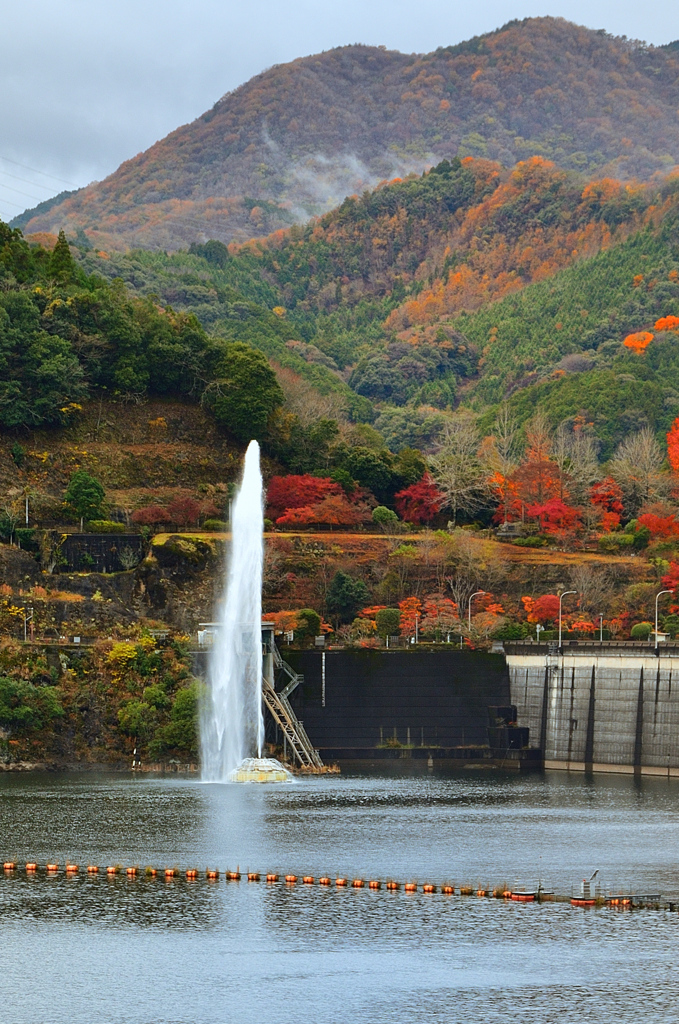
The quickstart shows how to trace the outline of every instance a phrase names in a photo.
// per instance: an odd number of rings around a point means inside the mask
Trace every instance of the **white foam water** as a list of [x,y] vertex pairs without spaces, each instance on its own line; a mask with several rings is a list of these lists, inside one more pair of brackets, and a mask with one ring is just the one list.
[[264,725],[262,703],[262,663],[261,606],[263,551],[263,490],[258,442],[252,440],[245,455],[242,481],[232,509],[231,522],[232,533],[231,548],[227,558],[226,585],[217,634],[211,655],[208,689],[201,710],[202,779],[208,782],[227,782],[231,773],[247,758],[261,757],[264,738]]

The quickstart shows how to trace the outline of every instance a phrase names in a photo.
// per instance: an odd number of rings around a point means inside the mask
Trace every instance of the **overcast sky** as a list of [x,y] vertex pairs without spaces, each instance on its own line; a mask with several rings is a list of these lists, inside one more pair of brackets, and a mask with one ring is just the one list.
[[511,19],[550,14],[566,17],[588,27],[660,44],[679,38],[679,0],[476,0],[253,0],[16,0],[2,4],[2,58],[0,62],[0,217],[7,219],[59,191],[105,177],[125,159],[141,151],[179,125],[194,119],[222,96],[268,66],[339,45],[360,42],[411,52],[426,52],[493,29]]

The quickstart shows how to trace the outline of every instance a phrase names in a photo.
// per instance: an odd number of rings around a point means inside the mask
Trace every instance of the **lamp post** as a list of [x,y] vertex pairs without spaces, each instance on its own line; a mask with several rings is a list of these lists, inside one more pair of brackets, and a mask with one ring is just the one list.
[[599,613],[600,627],[600,643],[604,642],[603,641],[603,613]]
[[564,597],[570,594],[577,594],[577,591],[563,591],[559,596],[559,617],[558,640],[558,645],[559,651],[561,651],[562,643],[562,602]]
[[536,642],[540,643],[539,642],[539,636],[541,631],[544,631],[545,627],[543,627],[540,623],[536,623]]
[[665,594],[673,593],[673,590],[663,590],[656,595],[655,602],[655,619],[654,648],[657,652],[658,646],[658,601],[659,597]]
[[471,609],[472,601],[474,597],[486,594],[486,591],[480,590],[471,595],[468,602],[468,629],[470,637],[471,635]]

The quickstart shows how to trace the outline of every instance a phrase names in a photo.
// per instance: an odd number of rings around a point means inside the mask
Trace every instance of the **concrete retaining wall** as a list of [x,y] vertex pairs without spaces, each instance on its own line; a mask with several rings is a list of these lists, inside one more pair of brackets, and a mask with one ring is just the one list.
[[618,645],[565,648],[563,655],[549,652],[546,645],[506,645],[512,702],[517,708],[517,724],[529,728],[530,746],[543,749],[545,767],[608,771],[679,776],[679,647],[671,649],[661,647],[656,657],[652,648]]

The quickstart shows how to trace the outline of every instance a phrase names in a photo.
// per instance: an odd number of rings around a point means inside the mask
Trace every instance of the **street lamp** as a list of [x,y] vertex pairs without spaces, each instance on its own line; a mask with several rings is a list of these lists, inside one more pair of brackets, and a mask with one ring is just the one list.
[[471,609],[472,601],[474,597],[486,594],[486,591],[480,590],[471,595],[468,602],[468,624],[469,634],[471,637]]
[[577,591],[563,591],[559,596],[559,617],[558,640],[558,647],[561,651],[562,643],[562,602],[564,597],[570,594],[577,594]]
[[657,652],[658,646],[658,601],[659,597],[665,594],[673,593],[673,590],[663,590],[656,595],[655,602],[655,627],[654,640],[655,638],[654,648]]
[[603,641],[603,613],[599,613],[600,627],[600,643],[604,642]]
[[536,623],[536,640],[539,644],[539,636],[541,631],[544,631],[545,627],[543,627],[540,623]]

